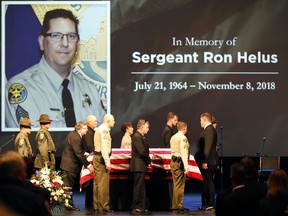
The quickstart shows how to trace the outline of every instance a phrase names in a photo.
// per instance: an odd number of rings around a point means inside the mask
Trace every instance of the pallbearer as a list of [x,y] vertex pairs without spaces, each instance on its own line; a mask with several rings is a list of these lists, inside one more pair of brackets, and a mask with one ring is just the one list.
[[149,148],[148,143],[145,137],[149,130],[150,123],[144,119],[140,119],[137,124],[137,130],[133,136],[132,141],[132,148],[130,164],[130,171],[133,172],[134,183],[133,187],[132,214],[147,214],[148,210],[146,204],[146,195],[145,176],[148,169],[149,164],[151,164],[151,160],[149,154]]
[[110,186],[110,173],[111,167],[110,158],[112,151],[111,145],[112,139],[110,134],[110,130],[113,126],[114,128],[115,120],[112,114],[106,114],[103,119],[103,123],[96,129],[94,137],[94,154],[93,158],[94,174],[93,202],[94,212],[102,214],[110,213],[114,212],[110,208],[110,194],[109,190]]
[[177,123],[177,127],[178,131],[175,135],[172,136],[170,141],[171,151],[171,164],[170,162],[172,176],[173,178],[173,191],[172,208],[174,213],[182,213],[189,212],[189,209],[184,208],[183,204],[184,198],[184,192],[185,186],[186,174],[188,171],[188,158],[189,150],[188,152],[189,145],[188,141],[185,135],[187,131],[187,124],[181,121]]

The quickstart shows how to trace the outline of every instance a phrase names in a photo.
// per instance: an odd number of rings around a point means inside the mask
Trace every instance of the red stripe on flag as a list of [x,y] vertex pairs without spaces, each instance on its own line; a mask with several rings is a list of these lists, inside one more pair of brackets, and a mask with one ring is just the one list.
[[[148,173],[161,171],[165,170],[170,173],[170,168],[171,154],[170,149],[156,149],[150,148],[150,156],[152,160],[151,164],[148,168]],[[111,168],[110,172],[114,173],[125,172],[129,173],[129,166],[131,155],[131,149],[112,149],[112,154],[110,158]],[[188,161],[189,171],[186,177],[197,179],[203,181],[201,173],[192,155],[191,154]],[[94,175],[88,169],[83,166],[80,176],[80,190],[82,189],[82,185],[86,182],[94,178]],[[93,165],[93,152],[87,156],[87,160]],[[112,173],[110,180],[114,178]],[[149,175],[147,175],[146,179],[149,179]]]
[[203,177],[202,177],[201,173],[189,172],[185,175],[188,176],[186,177],[193,178],[203,181]]
[[118,159],[114,159],[110,158],[110,163],[113,164],[129,164],[130,162],[130,158],[126,158],[120,159],[116,158]]

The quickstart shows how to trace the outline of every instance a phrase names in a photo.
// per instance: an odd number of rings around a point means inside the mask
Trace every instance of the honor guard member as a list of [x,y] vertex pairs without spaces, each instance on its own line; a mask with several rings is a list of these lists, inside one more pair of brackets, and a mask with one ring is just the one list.
[[149,166],[150,166],[151,162],[149,147],[147,140],[145,137],[149,130],[150,124],[147,120],[139,119],[137,123],[137,130],[134,134],[132,138],[132,144],[130,164],[130,170],[133,174],[133,189],[132,210],[131,214],[144,215],[148,214],[148,209],[146,195],[146,189],[145,176]]
[[[66,138],[66,141],[64,145],[60,166],[63,176],[63,181],[65,186],[69,187],[68,191],[72,193],[73,191],[73,187],[75,184],[77,177],[80,173],[83,166],[90,170],[89,171],[93,173],[94,171],[93,167],[87,160],[84,149],[84,137],[87,133],[88,130],[86,122],[79,122],[75,124],[74,131],[69,132]],[[74,205],[73,200],[73,195],[67,207],[66,205],[66,209],[69,210],[79,211],[80,209]]]
[[34,164],[34,167],[40,169],[44,167],[46,162],[49,167],[53,168],[54,167],[55,168],[55,155],[56,148],[55,150],[55,145],[51,136],[51,135],[48,130],[50,128],[52,120],[50,119],[49,115],[45,114],[42,114],[39,118],[40,125],[40,129],[36,135],[37,151],[37,153]]
[[172,136],[176,133],[174,130],[177,125],[178,119],[178,115],[172,112],[169,112],[167,115],[167,122],[162,132],[162,137],[163,147],[165,148],[169,148],[170,146],[170,140]]
[[110,168],[111,170],[110,156],[112,152],[111,145],[111,138],[109,130],[114,126],[115,122],[114,116],[110,114],[106,114],[103,119],[103,123],[96,129],[94,137],[94,145],[95,147],[93,160],[94,174],[93,203],[93,207],[95,212],[104,213],[109,213],[114,212],[110,208],[110,199],[109,195],[110,179]]
[[125,135],[122,137],[120,149],[121,148],[131,149],[132,141],[131,135],[132,135],[134,130],[133,126],[131,122],[126,122],[121,126],[121,130],[124,134]]
[[201,196],[202,206],[198,209],[205,210],[213,210],[215,203],[215,175],[217,168],[219,160],[217,150],[217,132],[215,128],[212,124],[212,115],[208,112],[200,114],[200,125],[203,130],[200,135],[196,144],[197,151],[195,154],[195,159],[200,169],[203,179],[202,191]]
[[[87,116],[93,114],[99,119],[102,119],[106,112],[103,107],[97,86],[89,81],[79,72],[73,71],[71,65],[77,49],[79,42],[78,25],[79,21],[70,11],[63,9],[55,9],[46,13],[43,23],[42,31],[38,38],[39,48],[44,53],[39,63],[14,76],[7,82],[5,91],[6,103],[5,123],[7,127],[19,127],[18,123],[22,117],[28,117],[35,126],[38,118],[42,113],[48,114],[53,120],[53,127],[74,127],[76,122],[85,120]],[[73,117],[73,123],[69,124],[65,118],[67,110],[71,110]],[[62,98],[69,98],[70,103],[67,105]],[[70,90],[69,96],[62,94]]]
[[172,206],[173,212],[178,213],[182,213],[189,212],[189,209],[184,208],[183,204],[184,200],[184,192],[185,186],[186,174],[188,171],[188,158],[189,150],[188,152],[189,146],[188,141],[185,135],[187,131],[187,124],[181,121],[177,123],[177,127],[178,131],[175,135],[172,136],[170,140],[171,156],[171,164],[170,162],[172,176],[173,178],[173,191]]
[[28,157],[32,157],[33,155],[33,153],[31,145],[29,140],[28,135],[31,134],[31,127],[32,125],[30,119],[26,118],[22,118],[19,124],[20,126],[20,131],[15,140],[15,144],[16,150],[17,151],[23,156]]

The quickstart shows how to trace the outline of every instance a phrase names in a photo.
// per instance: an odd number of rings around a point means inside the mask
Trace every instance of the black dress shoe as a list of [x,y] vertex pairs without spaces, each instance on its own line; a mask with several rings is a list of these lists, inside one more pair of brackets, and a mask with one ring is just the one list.
[[80,208],[79,208],[74,205],[73,206],[73,210],[76,211],[80,211]]
[[141,215],[145,214],[148,214],[148,210],[146,209],[133,209],[131,213],[134,214],[138,215],[139,214],[143,214]]
[[191,211],[189,209],[185,208],[181,208],[179,209],[175,209],[174,208],[173,213],[184,214],[188,213]]
[[73,205],[69,205],[65,207],[67,209],[65,210],[74,211],[80,211],[80,208],[76,207],[73,203]]
[[105,214],[110,214],[114,212],[112,209],[103,209],[99,212],[101,212]]

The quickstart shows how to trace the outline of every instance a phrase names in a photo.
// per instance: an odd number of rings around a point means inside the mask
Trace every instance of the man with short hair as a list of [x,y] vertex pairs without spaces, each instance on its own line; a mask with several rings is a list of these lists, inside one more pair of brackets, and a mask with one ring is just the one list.
[[186,177],[186,173],[188,172],[188,162],[189,148],[189,144],[187,139],[185,135],[187,131],[187,123],[179,121],[177,125],[178,132],[174,135],[172,137],[170,141],[171,149],[171,163],[170,163],[173,180],[173,191],[172,208],[174,213],[182,213],[189,212],[189,209],[184,208],[184,193]]
[[218,163],[218,156],[216,148],[217,144],[217,133],[216,129],[212,126],[212,115],[208,113],[202,113],[200,116],[200,126],[204,129],[198,139],[197,146],[198,150],[195,155],[195,159],[200,169],[203,178],[202,197],[202,207],[199,209],[206,210],[210,210],[214,209],[215,203],[215,182],[214,184],[215,175]]
[[[39,63],[12,77],[6,84],[6,107],[5,120],[7,127],[18,127],[18,123],[21,117],[29,117],[34,125],[37,119],[41,113],[47,113],[53,120],[53,127],[74,127],[76,122],[84,120],[88,115],[93,114],[100,120],[106,112],[103,107],[97,87],[79,73],[73,72],[71,65],[75,56],[80,40],[78,29],[79,21],[70,10],[62,9],[55,9],[49,11],[45,14],[41,33],[38,37],[39,49],[44,53]],[[19,97],[20,93],[23,97]]]
[[151,162],[149,155],[149,150],[148,143],[145,137],[149,130],[149,122],[143,119],[140,119],[137,124],[137,130],[134,134],[132,140],[132,148],[130,164],[130,171],[133,172],[134,182],[133,190],[132,213],[139,214],[144,214],[148,212],[147,207],[145,202],[146,200],[145,175],[148,169],[148,167]]
[[167,115],[167,122],[164,128],[162,133],[162,137],[163,147],[166,148],[170,148],[170,141],[171,137],[175,134],[174,129],[174,128],[177,124],[178,120],[178,115],[172,112],[169,112]]
[[[84,138],[85,140],[84,144],[84,148],[85,154],[86,156],[93,152],[94,152],[94,139],[95,129],[97,125],[97,120],[96,116],[92,115],[88,115],[86,119],[88,130]],[[89,209],[92,208],[93,208],[93,179],[91,179],[84,185],[85,189],[85,207]]]
[[[167,115],[167,122],[162,132],[162,139],[163,147],[166,148],[170,148],[170,141],[171,137],[177,132],[173,129],[177,126],[178,119],[178,115],[173,112],[169,112]],[[172,181],[168,181],[167,184],[168,185],[164,184],[165,188],[165,191],[169,192],[167,194],[169,198],[169,209],[173,208],[172,207],[173,189],[173,183]]]
[[85,152],[89,153],[94,152],[94,139],[95,129],[97,126],[97,120],[96,116],[92,115],[88,115],[90,116],[87,116],[86,121],[88,129],[88,130],[85,136],[85,144],[84,148]]
[[114,127],[115,121],[114,116],[110,114],[106,114],[103,119],[103,123],[96,129],[94,137],[94,154],[93,158],[94,174],[94,188],[93,195],[94,193],[93,202],[93,207],[95,212],[104,213],[102,214],[114,212],[110,207],[110,173],[111,167],[110,158],[112,151],[111,143],[112,139],[110,133],[110,128]]
[[[86,123],[82,122],[78,122],[75,126],[75,130],[70,132],[67,136],[62,155],[60,167],[62,169],[63,173],[63,179],[65,186],[70,187],[72,193],[72,189],[75,183],[76,177],[80,174],[82,166],[84,166],[88,168],[90,172],[94,171],[93,167],[87,160],[84,154],[84,137],[88,129]],[[68,206],[67,210],[81,210],[75,206],[72,199],[72,203]]]
[[[255,191],[251,190],[245,185],[246,171],[245,165],[242,163],[233,163],[230,167],[230,175],[231,187],[227,189],[222,192],[218,193],[216,200],[216,207],[215,212],[216,216],[232,216],[230,215],[237,216],[250,215],[252,216],[257,215],[258,205],[259,200],[256,195]],[[263,215],[269,215],[268,213]],[[280,215],[278,214],[272,214],[275,215]]]
[[16,150],[17,151],[23,156],[32,158],[33,153],[29,138],[28,137],[31,133],[31,127],[32,125],[30,119],[26,118],[22,118],[19,124],[20,126],[20,131],[15,140],[15,144]]

